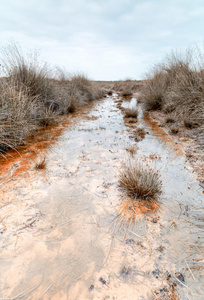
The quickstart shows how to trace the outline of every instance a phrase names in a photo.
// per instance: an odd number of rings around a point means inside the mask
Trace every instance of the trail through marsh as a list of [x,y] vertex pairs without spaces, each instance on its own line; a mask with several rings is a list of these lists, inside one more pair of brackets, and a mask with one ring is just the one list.
[[[10,176],[2,187],[2,198],[0,239],[0,299],[144,299],[204,299],[203,267],[203,192],[194,175],[185,164],[185,158],[179,145],[174,143],[167,134],[140,111],[138,122],[125,124],[120,107],[129,107],[136,104],[136,99],[122,102],[115,94],[95,103],[90,110],[84,110],[71,125],[66,126],[57,142],[50,147],[46,156],[46,169],[39,171],[31,169],[19,176]],[[118,172],[122,162],[127,160],[132,155],[141,161],[149,162],[160,171],[163,185],[159,201],[138,203],[122,196],[118,188]],[[139,139],[135,132],[139,128],[143,128],[146,134],[144,138]],[[134,145],[136,154],[131,154],[129,150]]]

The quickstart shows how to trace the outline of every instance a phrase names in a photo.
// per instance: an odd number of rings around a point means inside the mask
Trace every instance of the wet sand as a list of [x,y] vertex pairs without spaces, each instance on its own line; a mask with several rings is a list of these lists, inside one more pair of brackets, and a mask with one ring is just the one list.
[[[140,110],[138,123],[125,124],[120,106],[129,108],[136,103],[135,99],[128,101],[120,101],[116,94],[104,100],[96,102],[73,117],[70,123],[64,124],[56,140],[43,150],[43,156],[46,152],[46,168],[39,171],[34,169],[33,164],[41,154],[40,150],[24,170],[17,172],[19,167],[16,160],[4,170],[4,180],[1,186],[1,195],[2,199],[0,229],[1,238],[0,243],[0,299],[179,299],[202,299],[204,294],[203,275],[203,192],[193,173],[186,168],[185,157],[179,144],[175,144],[165,131],[160,131],[151,119]],[[122,194],[118,188],[118,173],[122,162],[132,157],[126,149],[133,146],[137,149],[133,157],[150,164],[160,172],[163,185],[160,199],[150,204],[144,201],[136,203]],[[139,142],[133,131],[138,128],[143,128],[147,134]]]

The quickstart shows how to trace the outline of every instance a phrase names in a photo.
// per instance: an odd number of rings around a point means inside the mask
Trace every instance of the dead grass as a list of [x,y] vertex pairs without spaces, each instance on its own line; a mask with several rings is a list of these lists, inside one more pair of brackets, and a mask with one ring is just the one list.
[[154,170],[148,165],[133,159],[122,165],[119,175],[119,182],[118,184],[122,191],[128,196],[134,199],[143,199],[151,201],[157,197],[161,193],[161,189],[162,185],[158,171]]
[[128,118],[124,118],[124,120],[126,124],[137,123],[137,119],[134,117],[126,117]]
[[172,126],[171,129],[171,133],[176,135],[177,133],[178,135],[179,130],[178,126]]
[[38,162],[36,162],[35,167],[36,170],[42,170],[46,168],[46,160],[45,156],[41,158],[40,158]]
[[175,123],[175,118],[172,116],[167,116],[165,120],[166,123]]
[[137,147],[133,145],[128,147],[125,149],[125,150],[129,152],[132,157],[134,156],[134,153],[135,155],[137,151]]
[[108,96],[112,96],[113,93],[112,90],[109,90],[107,93]]
[[71,75],[61,69],[57,79],[52,79],[53,74],[50,69],[47,63],[41,62],[35,52],[25,55],[22,50],[17,44],[13,43],[5,48],[1,57],[1,63],[6,77],[0,79],[0,153],[2,154],[10,148],[16,148],[38,127],[51,125],[60,119],[60,115],[75,112],[78,107],[96,98],[104,97],[104,91],[97,87],[93,87],[92,83],[84,74],[77,74]]
[[187,49],[187,51],[183,53],[179,53],[175,51],[169,54],[162,63],[154,67],[147,75],[141,91],[141,97],[147,110],[160,109],[164,110],[164,112],[174,112],[177,122],[181,122],[185,119],[187,119],[188,123],[202,125],[204,121],[204,55],[200,49],[196,48],[192,49]]
[[138,110],[135,106],[135,108],[125,108],[124,111],[124,117],[126,118],[130,118],[128,117],[133,118],[137,118],[139,113],[138,114]]
[[146,134],[146,131],[142,128],[137,128],[137,129],[133,131],[135,139],[139,142],[140,141],[144,139]]
[[25,88],[28,96],[34,97],[36,96],[40,99],[44,101],[52,99],[55,95],[55,88],[52,81],[49,80],[51,76],[51,71],[47,63],[39,62],[38,58],[37,53],[33,52],[28,55],[24,55],[22,49],[16,44],[14,43],[3,49],[3,64],[6,75],[12,83],[17,89]]

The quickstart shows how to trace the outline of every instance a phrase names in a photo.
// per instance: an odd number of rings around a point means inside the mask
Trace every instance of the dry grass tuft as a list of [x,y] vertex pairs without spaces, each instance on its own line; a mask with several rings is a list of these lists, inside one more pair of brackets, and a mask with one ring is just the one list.
[[137,151],[137,147],[133,145],[128,147],[125,149],[125,150],[129,152],[132,157],[134,156],[134,153],[135,155]]
[[165,122],[168,123],[175,123],[175,118],[173,116],[170,116],[166,117],[166,118]]
[[46,168],[46,160],[45,156],[41,158],[40,158],[38,162],[36,162],[35,167],[36,170],[42,170]]
[[137,128],[137,129],[132,132],[134,132],[134,136],[135,138],[138,142],[144,139],[146,134],[146,131],[142,128]]
[[126,89],[125,89],[121,92],[121,96],[125,97],[129,97],[133,95],[133,94],[130,90]]
[[171,133],[176,135],[177,133],[178,135],[179,130],[178,126],[172,126],[171,129]]
[[130,124],[137,123],[137,119],[136,118],[128,117],[129,118],[124,118],[124,122],[127,124]]
[[113,93],[112,90],[109,90],[107,93],[108,96],[112,96]]
[[160,194],[162,185],[158,171],[154,170],[148,165],[140,162],[136,160],[132,160],[127,163],[123,165],[119,175],[119,186],[126,195],[134,199],[143,199],[151,201],[156,198],[156,196]]
[[133,118],[137,118],[139,113],[138,114],[138,110],[135,106],[135,108],[125,108],[124,111],[125,115],[123,116],[126,118],[130,118],[128,117]]

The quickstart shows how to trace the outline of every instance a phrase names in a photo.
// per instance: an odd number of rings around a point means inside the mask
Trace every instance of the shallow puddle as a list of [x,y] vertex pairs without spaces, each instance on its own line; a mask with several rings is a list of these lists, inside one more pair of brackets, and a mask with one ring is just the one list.
[[[138,122],[125,125],[122,112],[119,108],[117,94],[97,103],[77,117],[77,121],[63,130],[56,143],[49,147],[46,157],[46,169],[39,171],[30,169],[20,177],[14,176],[2,187],[2,201],[5,205],[1,209],[0,299],[145,299],[200,299],[204,298],[203,273],[203,250],[202,246],[203,236],[203,193],[193,173],[186,169],[185,160],[180,147],[160,128],[147,115],[143,117],[141,109]],[[133,156],[142,161],[147,162],[160,171],[163,185],[162,194],[158,201],[136,203],[121,194],[117,187],[118,173],[122,162],[130,158],[131,154],[127,149],[135,146]],[[134,134],[139,127],[145,130],[145,137],[139,141]],[[122,102],[122,107],[129,107],[136,104],[136,99]]]

